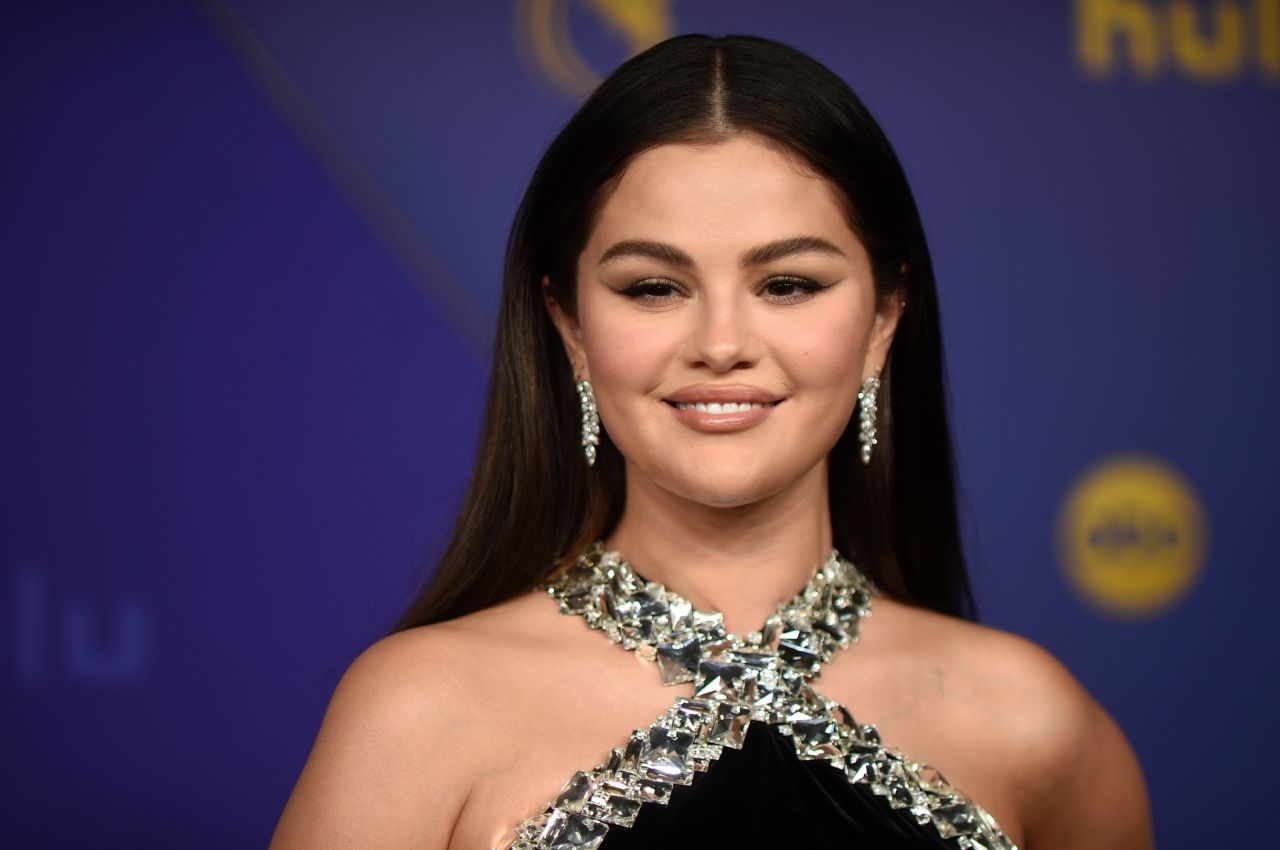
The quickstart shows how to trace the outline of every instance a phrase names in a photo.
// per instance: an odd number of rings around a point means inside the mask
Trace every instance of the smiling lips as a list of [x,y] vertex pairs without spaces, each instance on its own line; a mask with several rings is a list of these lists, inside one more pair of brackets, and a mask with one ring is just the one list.
[[683,423],[697,430],[709,433],[720,433],[742,430],[755,426],[764,420],[784,398],[760,388],[746,385],[720,385],[700,384],[683,388],[664,400]]

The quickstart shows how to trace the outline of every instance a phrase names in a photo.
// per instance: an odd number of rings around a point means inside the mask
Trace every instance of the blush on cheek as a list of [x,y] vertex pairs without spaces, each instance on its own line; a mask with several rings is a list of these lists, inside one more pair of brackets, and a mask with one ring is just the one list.
[[616,385],[634,391],[637,387],[658,385],[667,362],[667,356],[655,335],[606,331],[593,338],[586,348],[593,383]]
[[637,322],[634,317],[616,316],[600,308],[584,328],[584,347],[602,421],[611,438],[621,449],[632,441],[628,437],[656,414],[652,407],[661,402],[656,393],[670,386],[669,376],[675,355],[668,333],[656,322]]
[[830,320],[816,323],[802,332],[786,337],[780,337],[775,352],[799,391],[806,388],[818,391],[833,388],[843,388],[850,384],[860,384],[868,340],[868,327],[866,322],[857,321],[857,314],[849,310],[847,316],[840,315],[840,311],[832,311],[836,314]]

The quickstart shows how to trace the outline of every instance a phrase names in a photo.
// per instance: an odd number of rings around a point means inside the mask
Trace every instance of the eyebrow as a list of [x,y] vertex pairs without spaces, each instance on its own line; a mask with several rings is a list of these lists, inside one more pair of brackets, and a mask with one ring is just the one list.
[[[744,269],[762,265],[780,259],[801,254],[815,254],[844,257],[845,253],[833,243],[820,237],[806,235],[786,238],[756,246],[744,252],[739,259],[739,266]],[[642,257],[689,269],[696,269],[696,264],[690,255],[674,245],[648,240],[624,240],[615,244],[605,251],[597,265],[601,266],[623,258]]]

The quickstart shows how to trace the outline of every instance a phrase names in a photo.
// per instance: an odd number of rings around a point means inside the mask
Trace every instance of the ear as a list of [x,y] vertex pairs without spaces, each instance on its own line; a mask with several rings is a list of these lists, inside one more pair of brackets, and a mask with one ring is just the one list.
[[[905,309],[906,290],[905,286],[900,285],[887,296],[877,298],[876,314],[873,323],[866,360],[867,366],[874,366],[874,372],[881,370],[888,357],[888,352],[899,322]],[[905,277],[906,263],[901,268]]]
[[551,293],[549,276],[544,275],[540,285],[545,305],[557,330],[560,335],[576,379],[589,378],[589,372],[582,340],[581,328],[577,320],[564,311]]

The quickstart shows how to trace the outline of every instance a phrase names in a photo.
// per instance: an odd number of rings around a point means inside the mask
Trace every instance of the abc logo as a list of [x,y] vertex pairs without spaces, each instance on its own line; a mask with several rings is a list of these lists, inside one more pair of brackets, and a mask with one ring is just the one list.
[[1156,458],[1144,455],[1119,455],[1092,464],[1072,484],[1059,511],[1056,533],[1057,557],[1071,583],[1088,603],[1108,614],[1129,620],[1163,614],[1185,595],[1202,569],[1208,548],[1208,528],[1203,509],[1189,483],[1171,466]]

